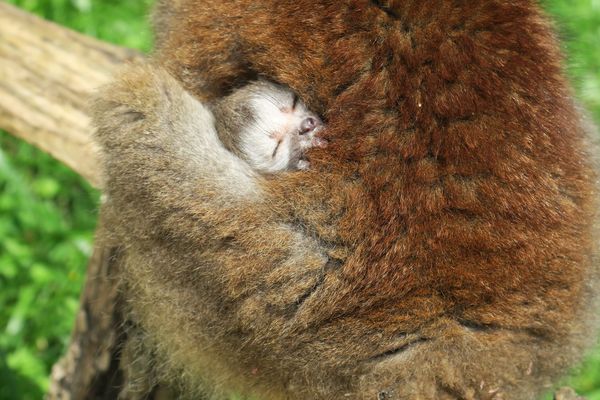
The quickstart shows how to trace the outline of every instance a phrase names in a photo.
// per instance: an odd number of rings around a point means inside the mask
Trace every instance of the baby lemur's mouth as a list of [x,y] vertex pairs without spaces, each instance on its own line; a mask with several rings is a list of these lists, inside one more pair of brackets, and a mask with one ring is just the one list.
[[328,144],[328,140],[321,137],[315,136],[314,136],[311,142],[311,145],[314,147],[320,147],[322,148],[327,146]]

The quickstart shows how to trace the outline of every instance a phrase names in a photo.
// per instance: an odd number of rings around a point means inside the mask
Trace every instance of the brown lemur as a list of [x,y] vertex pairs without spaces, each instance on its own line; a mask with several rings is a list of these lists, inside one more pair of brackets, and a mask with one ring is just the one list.
[[[144,346],[153,350],[156,378],[191,398],[200,393],[211,399],[226,399],[231,391],[263,400],[347,399],[534,399],[557,380],[595,339],[598,307],[597,176],[590,139],[563,74],[560,53],[549,23],[534,0],[405,0],[401,1],[333,0],[160,1],[156,12],[157,46],[152,65],[131,67],[98,97],[94,118],[103,150],[108,212],[118,218],[113,234],[122,242],[127,261],[123,273],[132,320],[141,327]],[[318,135],[329,141],[327,146],[308,149],[309,169],[263,175],[222,146],[208,105],[258,77],[285,84],[328,124]]]

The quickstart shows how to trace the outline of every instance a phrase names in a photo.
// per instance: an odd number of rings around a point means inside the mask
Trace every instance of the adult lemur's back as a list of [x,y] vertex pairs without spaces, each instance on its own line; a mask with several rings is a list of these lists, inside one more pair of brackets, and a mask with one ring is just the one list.
[[[248,176],[251,196],[223,183],[231,170],[195,165],[192,178],[174,168],[168,178],[140,172],[143,168],[107,170],[118,177],[111,187],[115,211],[133,219],[121,234],[130,251],[127,274],[133,314],[168,363],[166,376],[179,376],[221,399],[229,389],[267,399],[532,399],[575,362],[594,336],[597,272],[595,232],[597,186],[589,142],[561,70],[561,58],[549,26],[533,0],[447,1],[286,0],[182,1],[160,3],[157,14],[158,44],[156,59],[199,99],[213,99],[258,76],[287,84],[326,119],[329,147],[311,152],[311,171],[288,173],[270,179]],[[156,106],[185,96],[177,84],[160,73],[144,70],[105,94],[105,110],[118,102],[136,111],[135,90],[155,105],[141,114],[176,120],[167,139],[176,143],[184,107]],[[178,161],[166,149],[171,161],[160,163],[160,172]],[[165,191],[158,196],[134,191]],[[132,198],[143,211],[138,214],[132,207]]]

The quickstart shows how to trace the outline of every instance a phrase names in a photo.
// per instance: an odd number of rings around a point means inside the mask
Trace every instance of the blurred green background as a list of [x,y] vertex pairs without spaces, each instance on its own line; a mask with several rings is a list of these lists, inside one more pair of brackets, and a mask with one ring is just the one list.
[[[84,277],[85,266],[91,251],[99,194],[69,169],[32,147],[0,131],[0,399],[41,399],[47,388],[50,368],[64,350],[68,341]],[[10,0],[9,2],[58,23],[110,42],[147,51],[152,46],[147,18],[153,0],[120,1],[116,0]],[[543,0],[542,4],[554,17],[568,57],[568,70],[579,98],[592,113],[596,121],[600,123],[600,0]],[[591,400],[600,400],[600,348],[566,381]]]

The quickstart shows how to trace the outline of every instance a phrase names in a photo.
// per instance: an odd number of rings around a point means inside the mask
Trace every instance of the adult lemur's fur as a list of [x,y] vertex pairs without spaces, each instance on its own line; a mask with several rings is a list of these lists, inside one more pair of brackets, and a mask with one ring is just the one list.
[[[597,187],[590,146],[561,69],[561,58],[548,23],[533,0],[405,0],[401,1],[331,0],[183,0],[160,3],[157,14],[158,46],[155,61],[176,77],[190,94],[158,66],[133,67],[99,97],[95,119],[105,156],[109,210],[121,221],[116,232],[128,253],[125,275],[133,320],[142,327],[144,344],[156,353],[159,379],[205,392],[211,399],[225,399],[228,392],[251,394],[262,400],[349,399],[533,399],[573,363],[594,336],[597,271],[595,233]],[[310,150],[311,170],[264,177],[255,173],[219,145],[209,114],[197,99],[212,100],[259,76],[287,84],[327,120],[328,148]]]

